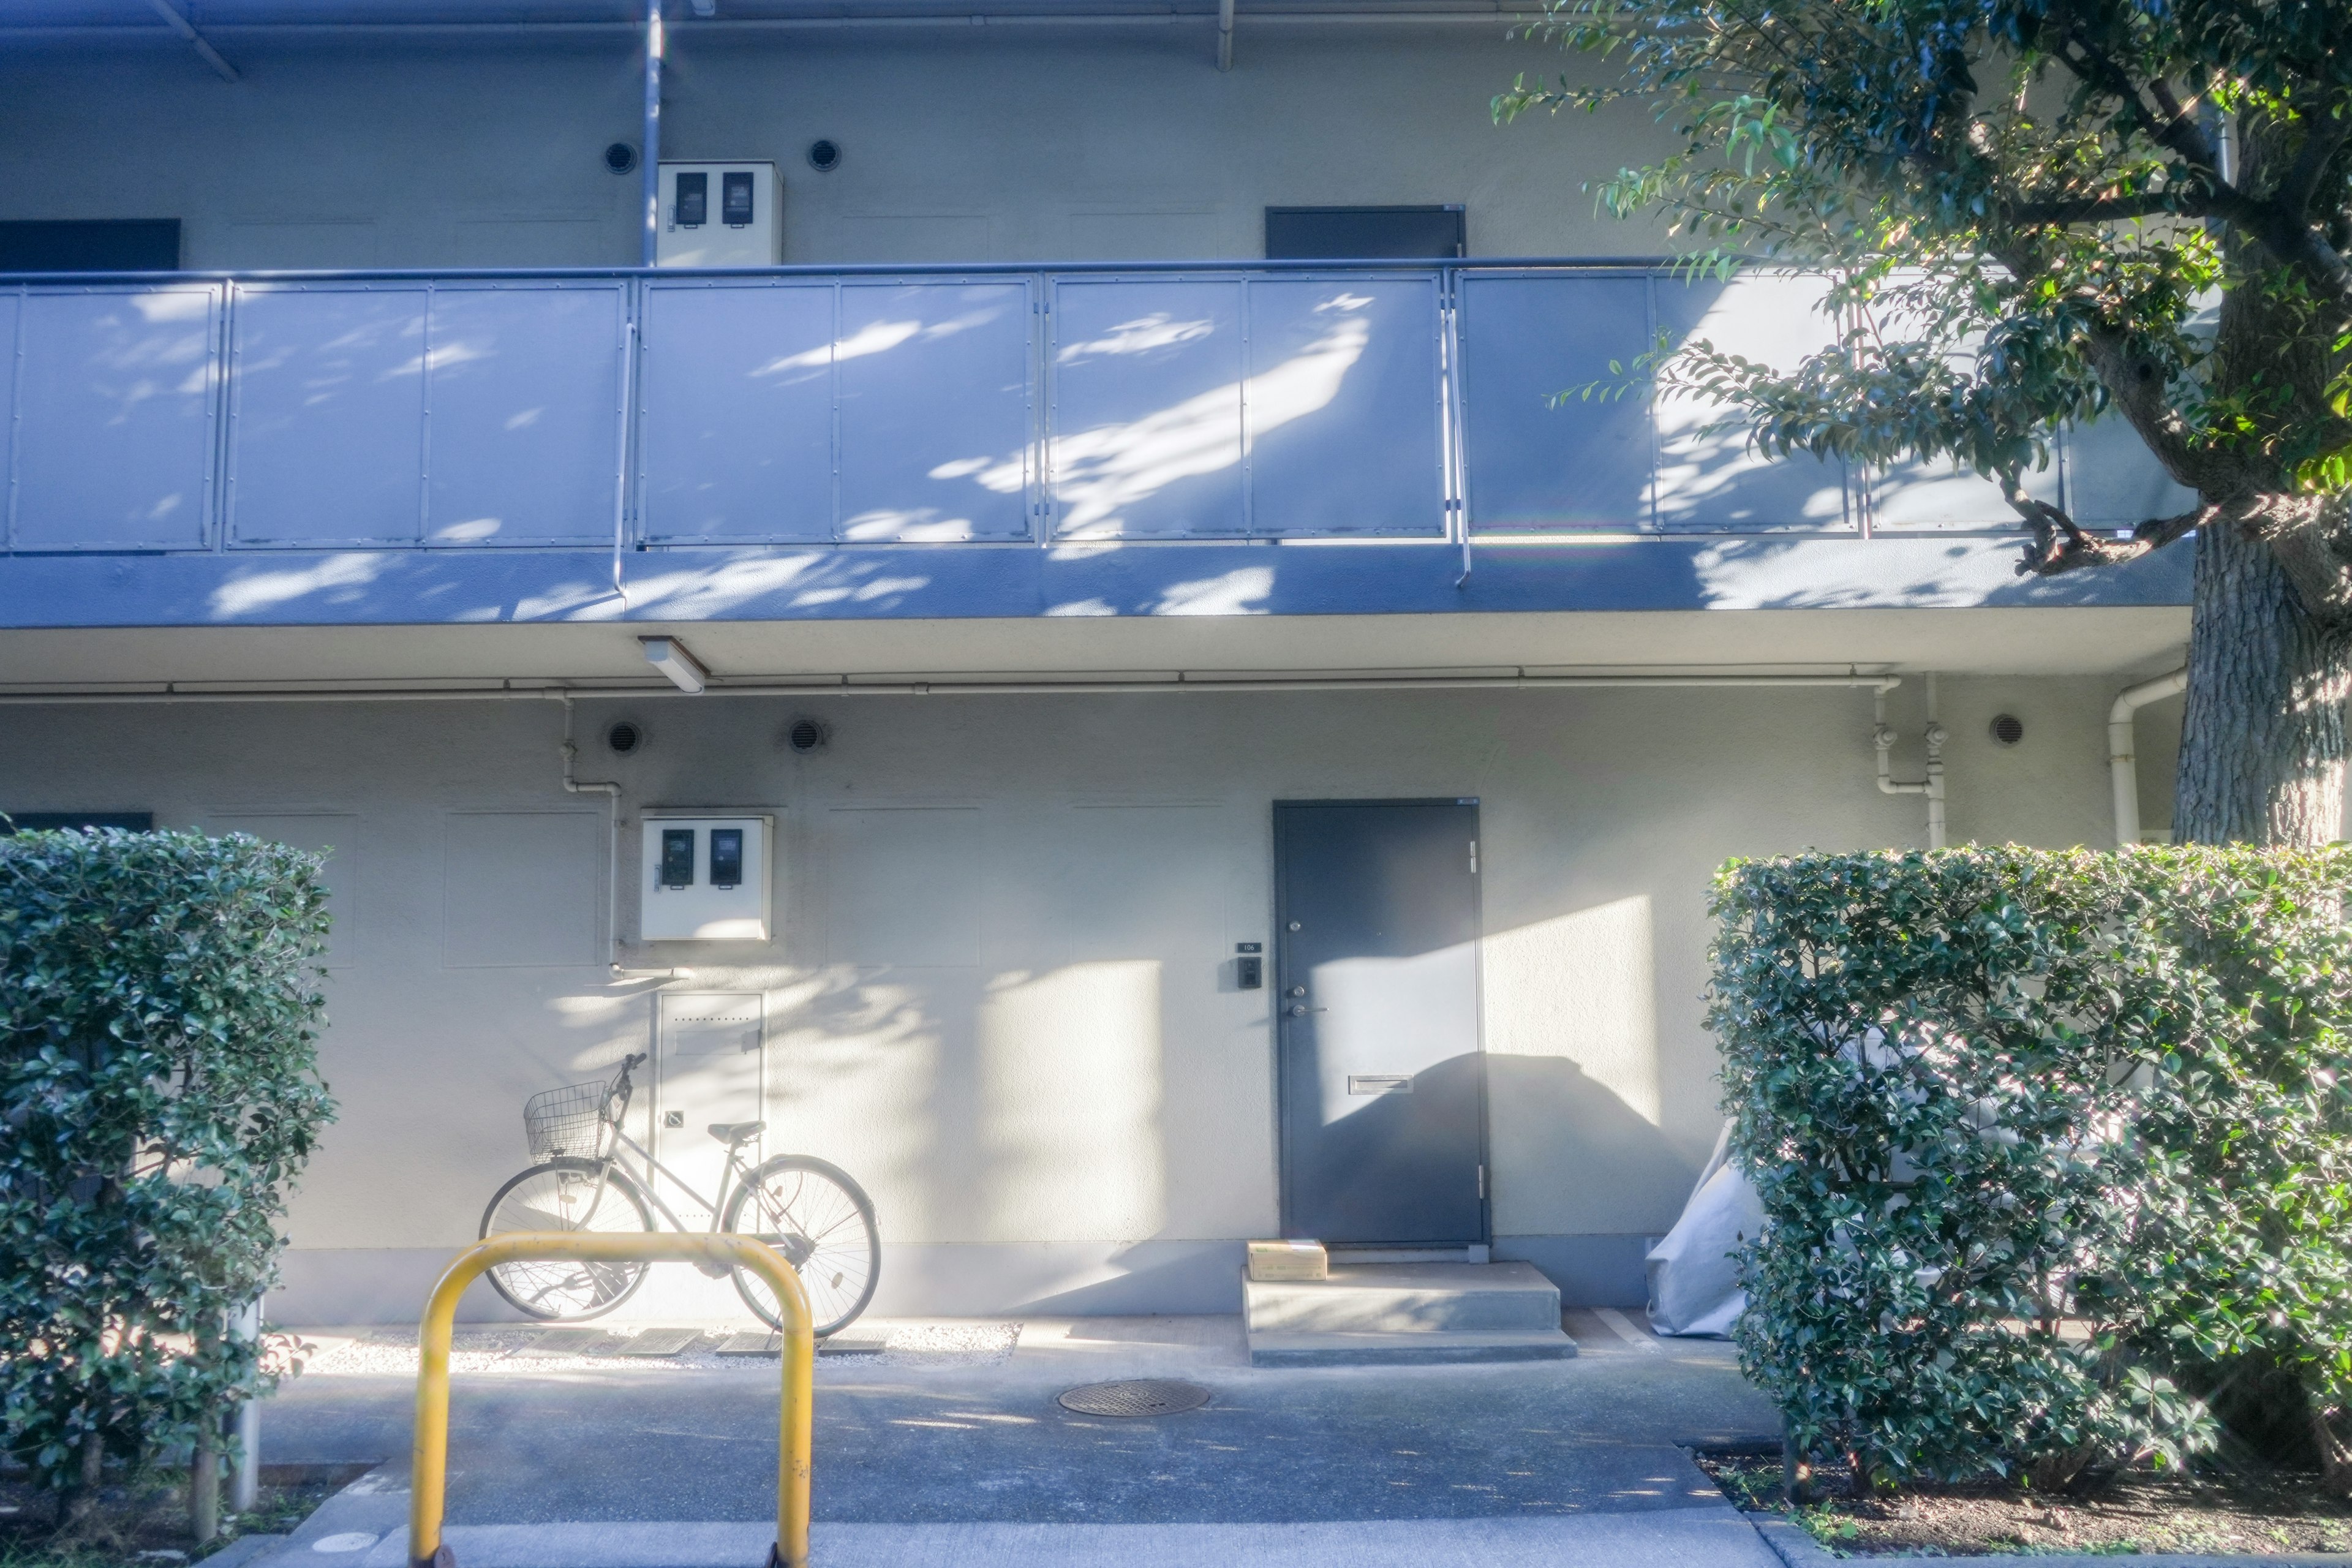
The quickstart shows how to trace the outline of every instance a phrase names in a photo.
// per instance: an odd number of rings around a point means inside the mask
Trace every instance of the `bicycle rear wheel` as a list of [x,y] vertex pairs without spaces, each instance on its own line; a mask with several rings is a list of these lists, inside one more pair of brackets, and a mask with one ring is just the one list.
[[[479,1237],[520,1231],[583,1231],[604,1233],[646,1233],[656,1229],[651,1213],[635,1183],[619,1168],[573,1156],[549,1161],[517,1174],[499,1188],[484,1213]],[[528,1316],[545,1321],[584,1321],[612,1310],[635,1292],[647,1272],[647,1264],[562,1259],[509,1263],[491,1268],[487,1276],[498,1295]]]
[[[878,1281],[879,1245],[872,1202],[852,1178],[833,1164],[812,1157],[786,1155],[768,1161],[752,1173],[729,1201],[723,1228],[755,1236],[785,1255],[800,1276],[818,1338],[838,1331],[866,1310]],[[748,1306],[771,1327],[782,1327],[774,1292],[755,1274],[740,1268],[735,1271],[736,1287]]]

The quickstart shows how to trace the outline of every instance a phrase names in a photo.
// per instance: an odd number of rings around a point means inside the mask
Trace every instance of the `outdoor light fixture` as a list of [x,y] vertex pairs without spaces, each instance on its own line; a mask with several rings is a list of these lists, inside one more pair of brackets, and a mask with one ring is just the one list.
[[700,694],[708,685],[709,672],[677,639],[667,637],[646,637],[639,639],[647,661],[681,690],[689,694]]

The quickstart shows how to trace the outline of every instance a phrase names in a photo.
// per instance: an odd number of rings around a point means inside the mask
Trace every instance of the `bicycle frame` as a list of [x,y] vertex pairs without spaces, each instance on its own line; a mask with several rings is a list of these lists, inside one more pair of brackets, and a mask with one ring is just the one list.
[[711,1218],[709,1229],[715,1234],[719,1230],[726,1204],[738,1185],[749,1181],[751,1168],[742,1159],[739,1145],[727,1150],[727,1168],[715,1202],[709,1202],[688,1182],[657,1160],[649,1151],[631,1138],[615,1121],[612,1129],[615,1146],[599,1158],[601,1166],[618,1166],[639,1183],[641,1190],[674,1229],[683,1233],[689,1230],[660,1195],[651,1175],[632,1168],[619,1154],[618,1147],[624,1145],[637,1155],[648,1173],[657,1173],[677,1185],[686,1196],[710,1208]]

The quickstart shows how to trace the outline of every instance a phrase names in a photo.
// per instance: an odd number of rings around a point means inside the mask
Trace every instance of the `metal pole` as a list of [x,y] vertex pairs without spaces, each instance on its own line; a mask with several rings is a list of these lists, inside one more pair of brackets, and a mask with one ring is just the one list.
[[[260,1434],[260,1401],[249,1394],[239,1406],[236,1424],[237,1453],[233,1477],[231,1509],[237,1513],[249,1513],[257,1507]],[[232,1321],[232,1332],[250,1343],[259,1344],[262,1327],[262,1300],[258,1297],[237,1312]]]
[[814,1337],[812,1316],[798,1277],[781,1254],[754,1237],[737,1234],[513,1232],[478,1242],[459,1254],[435,1286],[420,1323],[418,1375],[414,1436],[408,1559],[412,1568],[457,1568],[453,1551],[442,1538],[447,1448],[449,1363],[456,1307],[467,1286],[490,1268],[509,1262],[572,1258],[605,1262],[687,1261],[751,1269],[771,1286],[783,1319],[776,1538],[768,1568],[808,1568]]
[[645,38],[645,72],[641,163],[642,186],[641,267],[652,268],[656,261],[659,215],[660,101],[664,37],[659,0],[647,0]]

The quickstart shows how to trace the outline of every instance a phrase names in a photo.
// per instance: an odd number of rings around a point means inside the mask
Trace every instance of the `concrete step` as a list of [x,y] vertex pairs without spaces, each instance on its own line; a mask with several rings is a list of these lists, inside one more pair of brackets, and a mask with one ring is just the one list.
[[1557,1328],[1549,1331],[1528,1330],[1381,1332],[1366,1331],[1251,1331],[1248,1336],[1251,1364],[1263,1367],[1443,1364],[1570,1359],[1578,1353],[1577,1342]]
[[1438,1333],[1531,1331],[1559,1333],[1560,1302],[1558,1289],[1529,1263],[1444,1263],[1333,1265],[1326,1280],[1290,1282],[1244,1281],[1244,1321],[1253,1337],[1262,1333]]

